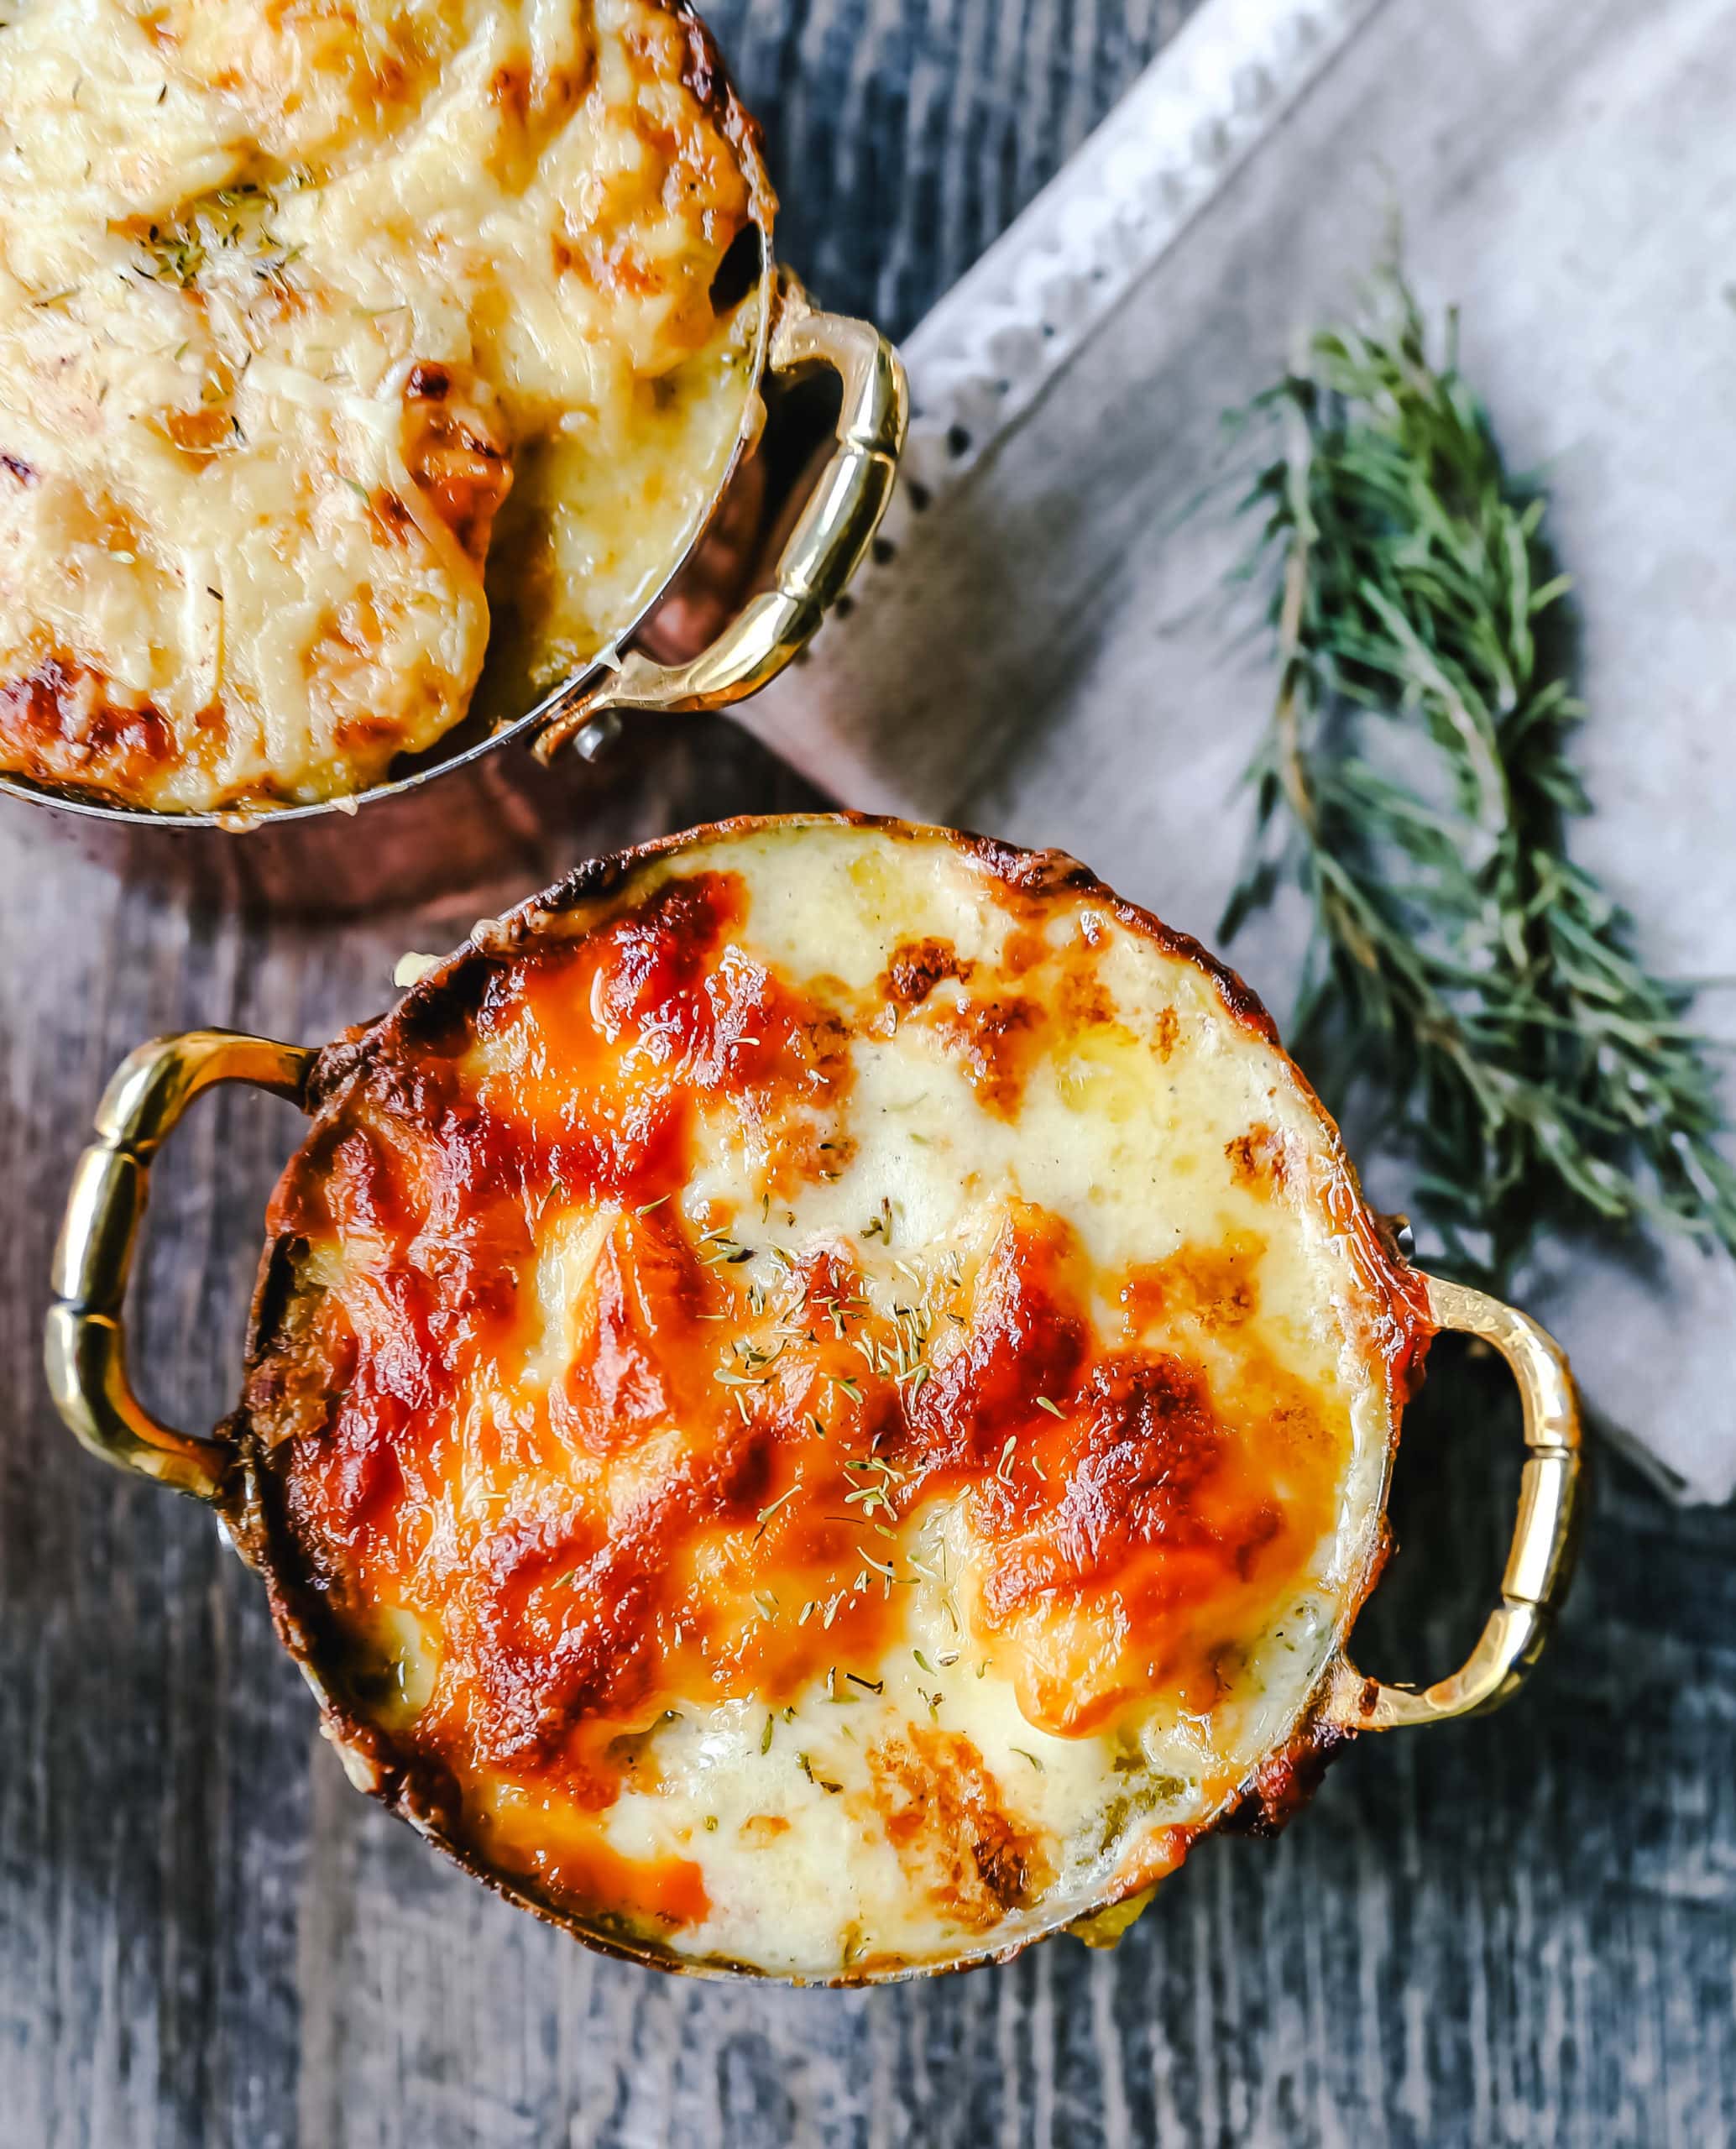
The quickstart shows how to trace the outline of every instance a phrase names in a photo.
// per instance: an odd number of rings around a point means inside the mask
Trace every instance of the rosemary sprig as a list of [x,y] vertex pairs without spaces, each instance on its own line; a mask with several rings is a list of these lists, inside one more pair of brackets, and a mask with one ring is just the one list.
[[1438,366],[1418,302],[1395,268],[1379,279],[1361,319],[1315,335],[1305,365],[1242,415],[1273,448],[1243,506],[1261,519],[1247,572],[1267,584],[1283,672],[1271,725],[1251,770],[1258,822],[1249,865],[1222,922],[1226,938],[1288,882],[1300,887],[1313,915],[1289,1042],[1333,1110],[1358,1111],[1415,1166],[1418,1206],[1460,1273],[1505,1278],[1544,1227],[1669,1226],[1736,1251],[1736,1170],[1718,1145],[1723,1124],[1709,1047],[1686,1021],[1693,991],[1644,970],[1629,916],[1567,853],[1566,829],[1589,806],[1567,748],[1582,713],[1567,683],[1566,579],[1555,572],[1542,530],[1543,495],[1506,473],[1484,412],[1458,371],[1453,316]]

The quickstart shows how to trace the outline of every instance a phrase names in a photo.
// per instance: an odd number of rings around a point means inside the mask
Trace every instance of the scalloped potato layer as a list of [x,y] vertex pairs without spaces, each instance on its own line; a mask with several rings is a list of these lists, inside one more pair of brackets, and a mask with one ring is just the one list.
[[247,1410],[268,1491],[344,1661],[344,1701],[431,1796],[442,1832],[542,1900],[641,1943],[807,1977],[860,1974],[1004,1948],[1161,1877],[1294,1733],[1367,1579],[1398,1392],[1427,1331],[1419,1303],[1381,1248],[1329,1124],[1245,995],[1184,942],[1078,876],[945,835],[812,820],[724,833],[648,857],[618,886],[450,965],[374,1039],[282,1179],[272,1214],[291,1281],[253,1376]]
[[170,810],[251,809],[353,792],[442,737],[473,704],[489,720],[522,714],[549,686],[582,670],[639,616],[694,536],[746,421],[759,301],[714,311],[713,280],[750,212],[750,180],[695,24],[658,0],[33,0],[0,30],[0,769],[126,804]]

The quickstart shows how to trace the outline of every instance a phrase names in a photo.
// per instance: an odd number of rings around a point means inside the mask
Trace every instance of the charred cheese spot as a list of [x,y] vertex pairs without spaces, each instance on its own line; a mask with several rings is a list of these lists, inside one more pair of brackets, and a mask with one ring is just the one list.
[[1272,1126],[1261,1122],[1232,1138],[1226,1146],[1225,1153],[1237,1184],[1260,1192],[1282,1184],[1285,1170],[1284,1139]]
[[[13,145],[0,200],[0,770],[154,811],[248,810],[338,797],[380,781],[400,756],[430,749],[470,709],[487,723],[522,715],[557,681],[585,667],[639,617],[694,537],[748,421],[759,301],[712,299],[719,269],[753,212],[758,169],[739,112],[695,59],[697,29],[659,0],[254,0],[101,7],[39,0],[0,37],[0,102]],[[33,685],[50,666],[87,685],[71,719],[57,718]]]
[[[450,1840],[557,1908],[637,1942],[807,1976],[853,1974],[1010,1945],[1149,1882],[1228,1810],[1269,1752],[1306,1732],[1308,1700],[1369,1578],[1386,1455],[1424,1318],[1364,1212],[1329,1123],[1239,994],[1154,923],[1067,882],[1034,897],[1001,855],[935,834],[815,820],[754,826],[661,849],[596,897],[571,896],[432,975],[361,1047],[274,1200],[279,1302],[249,1378],[247,1435],[301,1576],[298,1615],[337,1665],[342,1705],[389,1748]],[[944,1022],[969,1002],[1025,1008],[1015,1085],[991,1085]]]
[[968,979],[971,966],[962,963],[951,942],[933,936],[907,943],[897,949],[881,978],[881,988],[889,1001],[900,1007],[921,1006],[939,983],[949,979]]
[[871,1749],[867,1757],[879,1814],[887,1842],[957,1923],[967,1929],[990,1931],[1009,1913],[1029,1908],[1054,1876],[1043,1841],[1002,1809],[998,1786],[969,1738],[913,1725],[907,1733]]
[[[494,520],[513,482],[509,452],[493,407],[494,399],[484,383],[472,382],[466,395],[458,391],[452,367],[419,363],[411,368],[405,384],[402,453],[408,473],[469,558],[481,567],[487,556]],[[397,527],[405,526],[401,510]]]
[[0,752],[26,757],[57,780],[76,782],[106,797],[125,797],[132,785],[151,780],[174,753],[173,735],[161,710],[147,698],[132,703],[111,698],[107,682],[60,654],[41,657],[27,675],[0,683]]
[[1033,1056],[1033,1034],[1045,1018],[1039,1002],[1022,994],[963,996],[956,1007],[938,1014],[934,1027],[962,1064],[982,1106],[1010,1120],[1017,1116],[1025,1073]]

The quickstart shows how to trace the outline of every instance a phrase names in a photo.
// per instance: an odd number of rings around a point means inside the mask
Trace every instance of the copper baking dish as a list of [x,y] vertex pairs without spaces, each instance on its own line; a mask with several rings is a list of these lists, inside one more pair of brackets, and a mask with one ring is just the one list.
[[[463,890],[541,860],[544,841],[597,782],[590,764],[612,741],[622,716],[719,710],[759,690],[804,647],[861,561],[889,500],[908,414],[905,376],[893,347],[869,323],[818,311],[773,253],[774,196],[763,164],[758,126],[739,104],[709,33],[683,0],[664,0],[688,34],[690,86],[720,118],[748,184],[750,220],[719,274],[756,295],[758,328],[742,419],[733,451],[687,550],[671,562],[661,588],[586,670],[519,716],[478,735],[478,720],[463,720],[433,749],[393,765],[397,773],[356,794],[256,813],[165,813],[115,805],[0,775],[1,811],[22,831],[47,824],[103,862],[148,878],[171,878],[204,895],[314,913],[353,912],[434,892]],[[836,382],[836,417],[827,416],[826,376]]]
[[[1507,1701],[1537,1658],[1570,1576],[1580,1468],[1580,1427],[1573,1386],[1562,1355],[1549,1337],[1520,1311],[1461,1284],[1423,1275],[1409,1267],[1389,1230],[1365,1209],[1337,1134],[1300,1075],[1283,1054],[1275,1031],[1247,988],[1185,938],[1171,931],[1099,884],[1085,869],[1057,853],[1033,855],[947,832],[853,816],[793,816],[730,823],[693,832],[579,869],[567,881],[489,925],[452,956],[431,966],[393,1012],[321,1049],[222,1032],[195,1032],[142,1047],[118,1069],[99,1109],[97,1142],[82,1155],[74,1178],[55,1262],[55,1304],[47,1317],[46,1371],[60,1413],[81,1441],[99,1456],[210,1503],[241,1557],[262,1573],[280,1634],[318,1697],[327,1734],[336,1744],[352,1777],[489,1884],[593,1945],[664,1968],[707,1974],[771,1974],[822,1983],[865,1983],[1001,1957],[1064,1926],[1094,1941],[1112,1938],[1195,1838],[1226,1824],[1280,1826],[1308,1793],[1323,1764],[1357,1733],[1435,1724],[1491,1709]],[[614,1426],[651,1407],[641,1401],[646,1382],[624,1358],[644,1310],[633,1315],[632,1289],[664,1289],[658,1280],[672,1263],[684,1263],[693,1347],[715,1355],[732,1323],[786,1322],[776,1334],[794,1343],[737,1339],[746,1373],[714,1372],[710,1378],[732,1384],[720,1392],[717,1440],[789,1404],[787,1419],[768,1420],[764,1473],[737,1497],[735,1550],[768,1624],[774,1617],[764,1602],[770,1583],[783,1587],[783,1571],[768,1563],[797,1553],[776,1550],[782,1540],[773,1535],[763,1556],[756,1550],[769,1532],[795,1529],[794,1482],[773,1498],[783,1442],[806,1442],[797,1471],[821,1467],[830,1441],[863,1447],[836,1485],[813,1498],[832,1508],[860,1502],[847,1511],[813,1516],[813,1528],[844,1529],[877,1519],[876,1573],[908,1556],[913,1570],[929,1575],[900,1532],[917,1526],[898,1511],[913,1467],[907,1441],[924,1410],[941,1411],[946,1398],[975,1377],[980,1337],[1001,1331],[1037,1353],[1027,1385],[1036,1384],[1022,1420],[1006,1417],[1004,1393],[974,1475],[965,1481],[970,1496],[1040,1519],[1059,1514],[1087,1477],[1098,1489],[1060,1534],[1010,1539],[1020,1561],[1078,1556],[1077,1540],[1102,1536],[1102,1489],[1124,1479],[1169,1426],[1178,1444],[1162,1469],[1148,1467],[1142,1498],[1150,1497],[1153,1539],[1163,1560],[1220,1561],[1210,1569],[1229,1603],[1258,1576],[1265,1547],[1284,1541],[1274,1500],[1299,1501],[1299,1514],[1330,1514],[1331,1560],[1321,1550],[1319,1522],[1298,1523],[1298,1571],[1316,1578],[1301,1584],[1285,1573],[1269,1586],[1281,1593],[1269,1600],[1293,1621],[1299,1588],[1313,1637],[1284,1644],[1295,1660],[1274,1654],[1263,1609],[1258,1649],[1253,1641],[1204,1652],[1200,1679],[1176,1691],[1185,1696],[1162,1722],[1205,1754],[1204,1783],[1212,1765],[1229,1772],[1174,1826],[1135,1817],[1148,1809],[1122,1797],[1114,1825],[1129,1833],[1064,1885],[1059,1880],[1039,1887],[1029,1879],[1039,1859],[1017,1829],[1026,1824],[983,1810],[979,1749],[940,1727],[942,1694],[907,1682],[918,1677],[903,1661],[907,1653],[923,1678],[939,1680],[966,1712],[986,1693],[1001,1707],[1001,1686],[986,1681],[986,1653],[971,1687],[958,1660],[974,1644],[962,1640],[939,1659],[941,1675],[929,1660],[937,1647],[915,1624],[900,1629],[884,1655],[841,1674],[859,1691],[845,1691],[835,1662],[818,1691],[818,1657],[803,1675],[801,1711],[764,1703],[795,1693],[762,1676],[746,1691],[753,1713],[743,1718],[735,1701],[719,1702],[722,1715],[699,1718],[706,1737],[737,1739],[745,1723],[748,1740],[731,1767],[752,1771],[754,1750],[792,1774],[787,1746],[805,1736],[810,1750],[792,1755],[806,1774],[795,1792],[814,1827],[832,1826],[855,1797],[817,1742],[845,1723],[850,1712],[829,1705],[890,1694],[900,1681],[921,1699],[914,1728],[898,1726],[891,1746],[902,1754],[920,1748],[926,1788],[920,1798],[899,1790],[887,1824],[887,1840],[922,1849],[927,1809],[954,1805],[945,1826],[970,1836],[974,1863],[934,1898],[949,1906],[967,1896],[965,1924],[935,1925],[928,1941],[872,1943],[846,1935],[840,1954],[829,1932],[805,1953],[735,1938],[679,1943],[680,1923],[701,1915],[678,1894],[659,1897],[656,1916],[576,1903],[549,1874],[558,1869],[487,1850],[468,1816],[471,1793],[417,1746],[407,1719],[390,1715],[377,1670],[362,1680],[355,1636],[331,1608],[349,1586],[307,1550],[305,1517],[325,1477],[296,1482],[288,1492],[293,1459],[305,1451],[327,1468],[318,1445],[368,1373],[368,1352],[398,1350],[400,1331],[366,1330],[380,1339],[351,1347],[347,1372],[324,1370],[311,1388],[289,1376],[327,1300],[318,1294],[338,1289],[323,1225],[335,1174],[361,1171],[360,1153],[375,1157],[357,1183],[370,1284],[380,1304],[400,1257],[379,1253],[392,1205],[379,1176],[380,1112],[395,1116],[406,1141],[435,1144],[425,1155],[448,1160],[434,1166],[423,1162],[403,1233],[427,1234],[413,1240],[424,1273],[449,1277],[480,1245],[499,1251],[503,1210],[466,1209],[479,1182],[476,1159],[529,1153],[500,1144],[499,1111],[516,1111],[537,1085],[550,1079],[543,1032],[526,1031],[527,994],[556,995],[533,1006],[578,1010],[559,1017],[586,1043],[610,1007],[633,1007],[639,1010],[622,1049],[657,1066],[703,1067],[703,1072],[657,1075],[654,1102],[672,1111],[698,1111],[693,1085],[710,1082],[722,1132],[683,1135],[685,1164],[669,1166],[667,1144],[658,1132],[645,1156],[672,1177],[616,1179],[604,1207],[629,1288],[609,1347],[609,1382],[599,1419],[593,1395],[580,1445],[614,1452]],[[123,1304],[156,1152],[196,1095],[220,1083],[248,1082],[295,1102],[312,1116],[313,1127],[302,1150],[285,1174],[259,1271],[246,1364],[245,1401],[212,1435],[185,1434],[158,1420],[137,1400],[126,1366]],[[1420,1691],[1365,1676],[1348,1655],[1351,1625],[1388,1551],[1384,1504],[1403,1401],[1434,1331],[1456,1331],[1482,1339],[1508,1361],[1520,1391],[1525,1453],[1518,1516],[1498,1602],[1467,1660],[1450,1676]],[[1106,1215],[1143,1245],[1148,1227],[1166,1250],[1163,1263],[1124,1269],[1120,1255],[1103,1255],[1103,1273],[1119,1287],[1119,1303],[1160,1324],[1154,1357],[1112,1353],[1090,1371],[1059,1361],[1054,1339],[1069,1331],[1063,1297],[1033,1299],[1007,1314],[1008,1289],[1023,1289],[1020,1277],[1051,1273],[1038,1266],[1071,1231],[1076,1263],[1078,1233]],[[1098,1751],[1091,1739],[1108,1736],[1080,1697],[1108,1660],[1100,1657],[1089,1619],[1057,1632],[1041,1624],[1051,1599],[1038,1591],[1017,1617],[1040,1614],[1035,1655],[1042,1729],[1025,1729],[1033,1715],[1022,1697],[1022,1714],[982,1737],[1004,1739],[1007,1723],[1021,1740],[1004,1749],[1040,1775],[1017,1774],[1017,1796],[1027,1801],[1074,1796],[1067,1786],[1071,1756]],[[756,1073],[730,1091],[718,1069],[733,1052],[770,1054],[775,1018],[796,1058],[778,1064],[790,1095],[804,1100],[797,1139],[781,1136],[765,1152],[782,1160],[759,1199],[745,1200],[732,1210],[692,1197],[701,1182],[714,1190],[717,1174],[773,1125],[771,1090]],[[1233,1386],[1240,1351],[1260,1372],[1238,1440],[1247,1441],[1251,1490],[1193,1508],[1174,1489],[1190,1472],[1209,1488],[1225,1455],[1189,1352],[1231,1398],[1242,1392]],[[969,1204],[989,1201],[969,1190],[994,1169],[981,1161],[1015,1138],[1011,1182],[1023,1190],[1010,1208],[983,1211],[1001,1220],[974,1241],[963,1226],[909,1226],[907,1232],[894,1243],[894,1203],[874,1190],[883,1184],[916,1190],[898,1197],[901,1235],[905,1216],[920,1216],[922,1201]],[[400,1369],[393,1393],[421,1399],[395,1419],[393,1485],[430,1451],[419,1446],[445,1406]],[[634,1689],[640,1716],[623,1716],[621,1736],[607,1751],[631,1774],[644,1765],[647,1742],[681,1714],[667,1691]],[[733,1839],[775,1840],[775,1816],[750,1812],[738,1828],[725,1792],[719,1812],[688,1815],[682,1838],[693,1859]],[[547,1733],[572,1667],[557,1656],[538,1657],[539,1674],[556,1681],[510,1696],[519,1746]],[[598,1088],[604,1075],[570,1075],[583,1122],[562,1155],[589,1155],[599,1129],[617,1129],[632,1118]],[[689,1555],[687,1545],[665,1545],[623,1582],[609,1566],[585,1602],[605,1621],[614,1618],[621,1590],[656,1587],[656,1576]],[[1148,1216],[1178,1216],[1203,1176],[1216,1190],[1200,1210],[1203,1254],[1189,1268]],[[844,1373],[841,1359],[805,1387],[808,1376],[757,1370],[774,1367],[785,1348],[833,1348],[824,1320],[834,1323],[838,1352],[860,1351],[873,1373]],[[546,1577],[514,1598],[512,1617],[560,1627],[558,1644],[588,1616],[575,1595],[538,1595]],[[1351,1458],[1329,1482],[1332,1506],[1310,1511],[1297,1488],[1321,1451],[1322,1426],[1363,1428],[1332,1435]],[[513,1295],[546,1273],[547,1244],[526,1241],[520,1263],[503,1287],[498,1274],[476,1304],[509,1305],[516,1320],[526,1301]],[[1107,1446],[1067,1445],[1111,1393],[1145,1398]],[[818,1590],[797,1623],[792,1596],[765,1648],[834,1645],[821,1633]],[[507,1549],[519,1562],[553,1556],[548,1547],[559,1537],[563,1561],[573,1556],[546,1500],[537,1511],[540,1519]],[[829,1394],[825,1408],[849,1413],[835,1390],[881,1412],[870,1435],[821,1424],[817,1399]],[[672,1060],[672,1027],[680,1018],[714,1023],[698,1059]],[[1147,1127],[1152,1095],[1180,1096],[1174,1140],[1154,1148]],[[484,1488],[472,1486],[452,1515],[511,1501],[519,1465]],[[1159,1735],[1147,1725],[1138,1746],[1122,1740],[1116,1770],[1155,1769]],[[875,1597],[866,1556],[854,1584],[839,1583],[839,1601],[855,1590],[840,1617],[839,1634]],[[557,1205],[544,1199],[546,1183],[526,1166],[499,1166],[523,1179],[525,1215],[541,1217]],[[1064,1123],[1081,1130],[1063,1168],[1045,1162],[1055,1152],[1056,1095],[1075,1116]],[[878,1342],[871,1335],[869,1269],[892,1294]],[[865,1225],[851,1225],[840,1241],[833,1183],[844,1181],[853,1200],[851,1216],[870,1210]],[[494,1561],[496,1569],[508,1558],[494,1538],[463,1571],[466,1588]],[[805,1237],[797,1226],[797,1207],[810,1199],[833,1222]],[[834,1280],[814,1299],[815,1247],[831,1247]],[[1258,1111],[1272,1121],[1238,1133],[1244,1074]],[[352,1478],[372,1468],[346,1448],[342,1498],[362,1498]],[[779,1315],[780,1278],[802,1271],[811,1278]],[[1324,1387],[1298,1386],[1312,1351],[1324,1351]],[[791,1245],[755,1251],[756,1242],[777,1229],[787,1201]],[[620,1514],[590,1549],[598,1561],[618,1550]],[[1074,1224],[1051,1231],[1041,1204],[1073,1205]],[[475,1067],[487,1051],[508,1052],[497,1076],[454,1072]],[[1154,1634],[1186,1595],[1152,1597]],[[1357,1343],[1356,1365],[1372,1368],[1360,1388],[1341,1370],[1352,1364],[1344,1338],[1375,1337]],[[1153,1190],[1148,1200],[1124,1198],[1123,1190],[1149,1167]],[[766,950],[811,946],[812,976],[787,952],[775,961]],[[813,1897],[847,1890],[849,1858]],[[1284,1266],[1293,1237],[1313,1265],[1304,1271]],[[802,996],[815,978],[826,1010],[816,1019]],[[874,1081],[846,1110],[839,1084]],[[896,1088],[899,1069],[918,1068],[922,1090]],[[1262,1250],[1246,1227],[1248,1217],[1261,1225],[1277,1255]],[[932,1327],[944,1340],[930,1349],[929,1314],[914,1311],[913,1293],[934,1310]],[[711,940],[677,939],[703,913]],[[1169,1151],[1186,1149],[1203,1128],[1196,1154],[1170,1168]],[[915,1592],[899,1605],[928,1604],[924,1585],[898,1576]],[[1154,1798],[1175,1798],[1174,1778],[1159,1775]],[[1055,1036],[1022,1060],[1018,1039]],[[858,1282],[835,1281],[839,1263],[859,1263]],[[1231,1727],[1221,1749],[1211,1743],[1220,1712]],[[942,904],[956,931],[946,938],[933,923]],[[797,1384],[758,1397],[754,1387],[777,1378]],[[850,977],[871,978],[884,961],[877,983],[868,983],[852,1002]],[[586,1289],[594,1291],[600,1256],[593,1242]],[[1014,1267],[990,1274],[1006,1247],[1016,1246]],[[898,921],[919,914],[928,923],[913,938]],[[855,1071],[843,1074],[839,1038],[847,1039]],[[865,1712],[871,1724],[892,1703],[877,1698]],[[1268,1446],[1278,1472],[1269,1482],[1260,1475]],[[1290,1352],[1289,1370],[1273,1371],[1271,1353]],[[896,1134],[889,1141],[873,1129],[892,1114]],[[878,1825],[875,1809],[858,1801],[865,1828]],[[1148,1022],[1137,995],[1147,989],[1156,1012]],[[654,1806],[662,1781],[652,1770],[647,1795]],[[400,1664],[395,1676],[408,1694],[413,1675]],[[1276,1325],[1263,1331],[1264,1306],[1277,1307]],[[945,1608],[960,1633],[949,1579]],[[1095,1781],[1082,1778],[1081,1798],[1098,1793]],[[1129,1605],[1133,1595],[1085,1599]],[[1103,1155],[1118,1158],[1110,1174],[1098,1171]],[[1255,1619],[1252,1612],[1223,1613],[1224,1619]],[[943,1322],[954,1321],[964,1341],[949,1336]],[[1001,1433],[1010,1423],[1023,1425],[1001,1446]],[[1315,1327],[1328,1336],[1325,1344],[1307,1341]],[[1146,1780],[1119,1776],[1123,1791]],[[1079,1667],[1064,1651],[1081,1643]],[[857,1388],[882,1384],[865,1402]],[[970,1612],[962,1631],[972,1634],[976,1614]],[[713,1127],[712,1120],[681,1121],[682,1126]],[[1222,1218],[1242,1219],[1226,1237]],[[596,1065],[618,1069],[627,1063],[616,1058]],[[837,1602],[823,1613],[830,1630]],[[316,1269],[325,1280],[304,1287]],[[850,1549],[841,1573],[855,1565]]]

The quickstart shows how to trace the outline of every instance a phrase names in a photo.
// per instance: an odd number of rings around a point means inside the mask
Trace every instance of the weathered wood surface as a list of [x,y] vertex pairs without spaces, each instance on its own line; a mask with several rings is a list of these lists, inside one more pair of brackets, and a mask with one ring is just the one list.
[[[36,839],[7,834],[0,856],[0,2146],[12,2149],[641,2149],[642,2145],[1240,2144],[1709,2145],[1736,2138],[1736,1516],[1674,1511],[1612,1463],[1564,1632],[1528,1695],[1501,1718],[1353,1751],[1285,1840],[1208,1846],[1113,1956],[1058,1942],[1007,1969],[866,1995],[790,1994],[693,1984],[597,1960],[485,1895],[348,1790],[314,1732],[312,1705],[272,1640],[259,1593],[199,1510],[88,1461],[53,1420],[36,1364],[48,1254],[67,1169],[108,1069],[142,1036],[210,1021],[313,1039],[384,1003],[396,954],[455,938],[473,912],[461,906],[337,930],[192,914]],[[792,211],[790,250],[830,297],[907,322],[1042,177],[1164,29],[1163,11],[1110,0],[740,0],[712,9],[771,128]],[[264,1198],[296,1123],[286,1106],[226,1097],[197,1109],[159,1170],[136,1332],[142,1385],[165,1410],[196,1426],[226,1408]],[[1445,1666],[1473,1634],[1499,1565],[1514,1476],[1503,1425],[1470,1422],[1409,1444],[1398,1492],[1403,1555],[1359,1644],[1371,1666],[1396,1676]],[[557,847],[570,855],[715,813],[802,803],[797,781],[722,726],[678,730]]]

